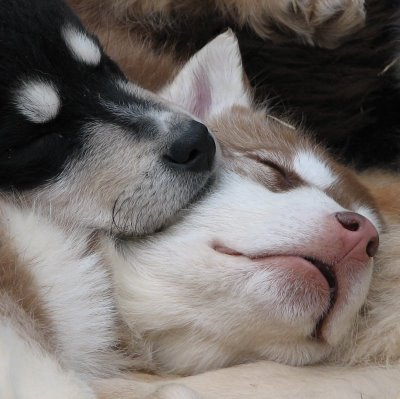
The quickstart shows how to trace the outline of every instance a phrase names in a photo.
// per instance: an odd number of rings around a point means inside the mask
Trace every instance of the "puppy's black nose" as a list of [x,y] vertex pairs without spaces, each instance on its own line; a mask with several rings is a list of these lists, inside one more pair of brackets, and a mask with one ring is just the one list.
[[202,172],[211,171],[216,150],[216,146],[214,140],[205,125],[196,121],[192,120],[186,126],[184,130],[177,139],[173,142],[168,151],[164,156],[164,158],[169,165],[176,169],[179,169],[183,171]]

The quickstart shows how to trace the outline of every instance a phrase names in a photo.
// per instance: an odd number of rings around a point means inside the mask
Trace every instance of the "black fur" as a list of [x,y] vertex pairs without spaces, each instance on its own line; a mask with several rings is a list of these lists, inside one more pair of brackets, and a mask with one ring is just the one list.
[[[276,113],[289,113],[298,121],[315,132],[317,138],[328,146],[332,152],[346,162],[361,169],[376,166],[400,170],[400,110],[399,63],[384,71],[400,54],[399,44],[400,0],[368,0],[367,5],[367,22],[365,28],[352,36],[338,48],[330,50],[298,44],[292,34],[277,27],[272,40],[262,40],[248,26],[240,27],[230,20],[225,20],[210,7],[208,12],[195,17],[177,13],[168,15],[169,20],[167,24],[160,15],[149,17],[150,23],[130,24],[135,30],[140,29],[146,37],[152,37],[156,48],[168,46],[180,57],[185,58],[196,51],[216,35],[230,26],[238,36],[246,71],[255,90],[257,99],[263,103],[267,98]],[[134,15],[130,15],[130,20],[134,22]]]
[[[61,0],[8,0],[0,2],[0,171],[0,188],[21,190],[36,187],[59,175],[68,161],[75,156],[79,156],[84,138],[81,129],[82,125],[92,120],[113,122],[128,128],[136,134],[146,131],[137,126],[142,122],[133,118],[129,120],[117,119],[102,104],[99,100],[109,100],[118,104],[128,103],[142,112],[147,109],[158,109],[161,105],[139,96],[131,96],[118,89],[115,83],[116,78],[125,79],[118,67],[103,52],[99,66],[90,66],[76,60],[71,55],[61,35],[61,27],[68,23],[84,31],[79,20]],[[33,123],[28,120],[15,108],[15,92],[23,80],[28,81],[33,78],[49,80],[57,86],[62,102],[60,111],[56,118],[46,123]],[[98,44],[96,37],[91,38]]]

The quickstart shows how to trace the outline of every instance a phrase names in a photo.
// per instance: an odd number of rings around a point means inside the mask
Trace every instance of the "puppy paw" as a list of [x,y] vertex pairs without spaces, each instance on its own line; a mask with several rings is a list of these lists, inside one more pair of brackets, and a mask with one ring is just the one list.
[[277,17],[277,23],[295,34],[302,42],[313,45],[329,48],[333,48],[338,46],[350,35],[364,26],[365,20],[365,0],[292,0],[280,1],[281,7],[281,13]]

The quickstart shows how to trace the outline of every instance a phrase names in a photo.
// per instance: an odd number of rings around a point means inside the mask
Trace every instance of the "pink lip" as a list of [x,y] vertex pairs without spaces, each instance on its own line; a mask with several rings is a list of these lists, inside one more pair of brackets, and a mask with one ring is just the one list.
[[225,246],[218,245],[213,248],[214,250],[219,253],[230,256],[239,257],[241,256],[263,265],[263,260],[270,260],[278,258],[284,262],[283,266],[289,266],[290,268],[303,269],[304,272],[311,269],[314,273],[316,269],[319,271],[317,285],[329,286],[329,306],[328,308],[316,323],[316,327],[312,336],[318,339],[323,339],[322,334],[322,330],[328,315],[331,313],[336,301],[337,293],[337,282],[333,267],[325,263],[306,256],[294,255],[270,255],[262,254],[249,256]]

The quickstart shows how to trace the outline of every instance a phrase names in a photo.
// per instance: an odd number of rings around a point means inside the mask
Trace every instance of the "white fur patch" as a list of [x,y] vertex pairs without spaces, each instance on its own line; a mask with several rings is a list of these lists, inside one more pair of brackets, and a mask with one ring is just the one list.
[[354,211],[367,218],[374,226],[377,230],[379,232],[383,231],[382,230],[382,226],[375,212],[371,209],[365,206],[361,206],[357,208],[356,207]]
[[330,187],[336,180],[336,178],[332,172],[326,164],[320,159],[313,154],[305,151],[302,151],[297,153],[295,158],[293,164],[294,169],[298,175],[302,177],[305,181],[319,188],[324,190]]
[[97,44],[89,37],[84,33],[71,26],[67,26],[62,29],[62,35],[65,41],[67,46],[75,59],[89,65],[95,66],[99,64],[101,59],[101,52]]
[[61,104],[60,97],[56,88],[53,83],[37,80],[24,82],[17,91],[15,97],[16,108],[30,121],[34,123],[45,123],[55,118],[59,111]]

